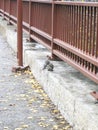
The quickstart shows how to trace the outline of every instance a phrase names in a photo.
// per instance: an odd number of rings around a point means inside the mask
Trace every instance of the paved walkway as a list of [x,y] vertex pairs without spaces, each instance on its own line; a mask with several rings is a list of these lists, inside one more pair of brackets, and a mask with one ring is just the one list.
[[20,73],[16,74],[11,72],[11,68],[17,63],[16,57],[14,53],[3,38],[0,35],[0,130],[70,130],[69,125],[64,119],[56,108],[52,103],[48,97],[43,90],[35,80],[34,78],[29,71],[26,72],[22,74]]

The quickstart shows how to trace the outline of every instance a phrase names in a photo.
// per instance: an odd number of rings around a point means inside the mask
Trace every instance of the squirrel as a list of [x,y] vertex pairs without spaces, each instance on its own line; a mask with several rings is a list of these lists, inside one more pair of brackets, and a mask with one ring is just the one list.
[[54,67],[55,66],[51,63],[50,62],[49,60],[46,60],[44,66],[43,65],[43,70],[46,69],[49,71],[53,71]]

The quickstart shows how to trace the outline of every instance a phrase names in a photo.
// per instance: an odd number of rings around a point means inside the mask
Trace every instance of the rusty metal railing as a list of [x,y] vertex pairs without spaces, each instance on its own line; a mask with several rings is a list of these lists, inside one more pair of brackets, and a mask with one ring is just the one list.
[[[86,76],[88,77],[97,83],[98,83],[98,5],[97,3],[75,2],[71,2],[51,1],[27,0],[23,0],[23,27],[25,30],[29,35],[29,37],[42,44],[48,48],[51,52],[52,57],[56,56],[60,58],[77,69]],[[17,24],[17,0],[4,0],[0,1],[0,15],[1,15],[11,23],[13,24]]]

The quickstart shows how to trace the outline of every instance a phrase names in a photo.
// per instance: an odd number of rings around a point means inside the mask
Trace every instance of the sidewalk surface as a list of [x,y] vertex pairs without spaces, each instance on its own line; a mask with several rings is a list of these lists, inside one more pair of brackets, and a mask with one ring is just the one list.
[[53,104],[40,86],[35,80],[31,73],[28,71],[22,74],[20,73],[13,73],[12,74],[11,69],[17,62],[15,54],[12,50],[8,45],[4,39],[0,35],[0,130],[70,130],[69,125],[64,119],[61,115],[57,109]]

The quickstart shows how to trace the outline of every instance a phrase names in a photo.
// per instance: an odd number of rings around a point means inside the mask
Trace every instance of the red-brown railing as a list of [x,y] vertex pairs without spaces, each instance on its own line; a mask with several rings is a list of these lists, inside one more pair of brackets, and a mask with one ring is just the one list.
[[[30,38],[31,38],[47,47],[51,52],[52,56],[56,56],[60,58],[77,69],[85,75],[97,83],[98,83],[98,5],[97,3],[75,2],[68,2],[52,1],[27,0],[23,0],[23,26],[26,32],[29,34]],[[16,24],[17,22],[17,0],[3,0],[1,1],[0,2],[0,13],[3,17],[9,21],[9,23]]]

